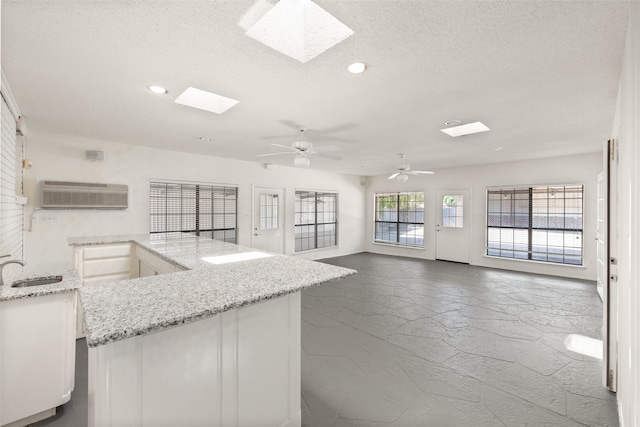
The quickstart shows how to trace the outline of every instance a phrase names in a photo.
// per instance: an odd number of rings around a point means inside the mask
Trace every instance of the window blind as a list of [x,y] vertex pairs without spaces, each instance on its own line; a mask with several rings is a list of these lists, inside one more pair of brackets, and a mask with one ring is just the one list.
[[237,243],[237,201],[238,191],[237,187],[219,186],[212,184],[204,184],[165,182],[150,182],[150,233],[188,233],[233,243]]
[[[16,122],[9,108],[3,98],[2,102],[1,119],[0,168],[0,255],[10,255],[2,261],[9,259],[23,259],[23,241],[24,207],[16,202],[16,194],[19,194],[22,187],[22,168],[18,166],[22,159],[22,152],[17,148],[16,129]],[[21,272],[21,267],[16,264],[10,264],[4,270],[6,282]]]

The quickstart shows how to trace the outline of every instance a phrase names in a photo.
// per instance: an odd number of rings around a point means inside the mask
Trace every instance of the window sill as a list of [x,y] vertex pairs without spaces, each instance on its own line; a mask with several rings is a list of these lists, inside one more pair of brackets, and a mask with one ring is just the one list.
[[390,247],[407,249],[418,250],[425,250],[425,248],[423,247],[412,246],[396,244],[384,243],[374,241],[373,244],[376,245]]
[[549,266],[557,266],[565,268],[571,268],[584,269],[588,268],[584,265],[566,264],[549,262],[523,259],[502,257],[483,254],[483,257],[486,258],[500,260],[513,261],[525,263],[530,264],[535,264]]
[[310,253],[322,252],[323,251],[339,249],[339,245],[335,245],[333,246],[329,246],[321,248],[312,249],[299,251],[294,252],[293,255],[300,255]]

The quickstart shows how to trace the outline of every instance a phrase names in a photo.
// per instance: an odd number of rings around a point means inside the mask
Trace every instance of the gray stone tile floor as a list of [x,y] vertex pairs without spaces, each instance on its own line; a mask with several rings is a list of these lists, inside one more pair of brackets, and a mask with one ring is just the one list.
[[[490,269],[459,264],[362,253],[323,260],[328,263],[360,270],[357,275],[302,292],[302,422],[304,427],[357,426],[443,427],[522,426],[618,426],[615,397],[601,385],[602,361],[567,350],[564,344],[567,334],[579,334],[599,339],[601,335],[602,305],[592,282]],[[85,341],[79,340],[77,345],[75,390],[69,403],[64,405],[57,416],[33,425],[55,427],[85,427],[87,423],[87,355]]]
[[328,263],[357,269],[359,274],[324,286],[304,291],[302,299],[302,418],[304,427],[350,426],[618,426],[615,395],[601,385],[602,361],[567,350],[565,340],[570,333],[601,339],[602,305],[593,282],[491,269],[441,261],[429,261],[364,253],[323,260]]

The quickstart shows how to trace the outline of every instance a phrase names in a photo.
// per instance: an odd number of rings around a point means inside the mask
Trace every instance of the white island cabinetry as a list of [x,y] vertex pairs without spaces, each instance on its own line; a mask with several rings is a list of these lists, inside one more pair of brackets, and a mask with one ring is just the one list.
[[89,426],[140,426],[145,427],[191,425],[196,426],[301,426],[300,329],[300,292],[281,297],[227,312],[187,324],[89,349]]

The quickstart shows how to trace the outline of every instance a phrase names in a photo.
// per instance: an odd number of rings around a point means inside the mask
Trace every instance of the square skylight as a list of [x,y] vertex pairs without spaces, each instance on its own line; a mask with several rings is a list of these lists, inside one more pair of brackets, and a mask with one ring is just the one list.
[[223,113],[238,103],[239,101],[192,87],[188,87],[175,101],[175,103],[219,114]]
[[319,6],[310,0],[280,0],[246,32],[247,35],[280,52],[303,63],[309,61],[352,35],[353,31]]
[[491,130],[487,126],[480,122],[476,122],[463,125],[441,129],[441,131],[453,137],[461,136],[476,133],[482,132]]

